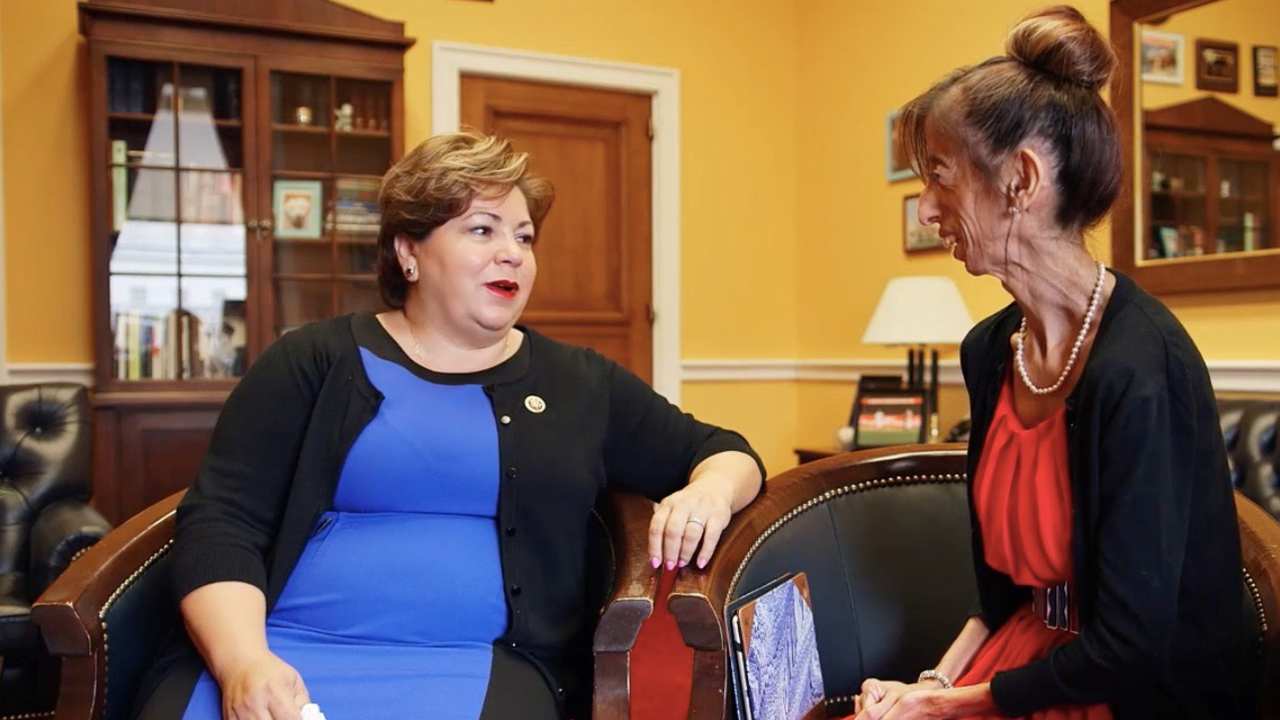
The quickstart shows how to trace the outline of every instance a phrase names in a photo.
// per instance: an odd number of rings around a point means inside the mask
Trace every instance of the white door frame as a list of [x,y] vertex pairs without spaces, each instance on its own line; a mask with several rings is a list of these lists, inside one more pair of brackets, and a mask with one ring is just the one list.
[[656,317],[653,327],[653,386],[673,403],[680,403],[681,377],[680,332],[680,135],[679,111],[680,97],[679,73],[674,69],[438,41],[432,43],[432,134],[455,131],[460,125],[460,78],[464,74],[549,82],[650,94],[654,135],[652,146],[652,229],[653,275],[652,302]]

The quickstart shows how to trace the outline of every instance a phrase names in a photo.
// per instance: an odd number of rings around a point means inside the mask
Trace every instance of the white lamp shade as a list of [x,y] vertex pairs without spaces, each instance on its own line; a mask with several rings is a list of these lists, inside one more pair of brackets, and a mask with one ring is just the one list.
[[862,338],[863,344],[896,345],[959,345],[974,323],[952,278],[936,276],[905,276],[891,279],[886,286]]

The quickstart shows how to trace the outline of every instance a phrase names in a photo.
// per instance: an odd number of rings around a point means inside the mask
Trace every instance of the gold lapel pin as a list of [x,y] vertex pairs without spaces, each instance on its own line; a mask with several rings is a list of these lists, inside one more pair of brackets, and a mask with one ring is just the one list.
[[546,409],[546,403],[542,398],[536,395],[528,395],[524,401],[525,407],[531,412],[536,413],[534,414],[541,413]]

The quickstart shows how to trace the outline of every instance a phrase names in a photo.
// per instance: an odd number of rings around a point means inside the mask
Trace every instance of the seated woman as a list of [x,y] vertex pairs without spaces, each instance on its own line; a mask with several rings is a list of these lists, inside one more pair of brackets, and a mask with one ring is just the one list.
[[1027,717],[1039,719],[1238,718],[1246,716],[1239,539],[1227,462],[1208,373],[1192,340],[1167,308],[1128,279],[1090,257],[1082,236],[1105,217],[1122,185],[1116,118],[1099,96],[1117,60],[1108,43],[1073,8],[1056,6],[1017,24],[1007,41],[1007,54],[952,73],[903,109],[905,147],[926,184],[918,205],[922,224],[940,224],[941,234],[969,273],[998,278],[1015,302],[974,327],[960,351],[974,419],[969,450],[970,500],[981,614],[971,618],[939,665],[911,685],[868,679],[857,702],[860,719]]
[[380,190],[379,284],[390,312],[344,316],[291,331],[260,356],[227,400],[197,480],[179,507],[172,560],[175,589],[189,636],[163,656],[141,696],[140,718],[295,720],[310,701],[332,720],[374,717],[385,719],[562,718],[566,696],[588,691],[574,672],[575,640],[593,609],[584,607],[585,557],[590,512],[605,486],[620,485],[662,500],[651,523],[650,550],[654,567],[706,562],[731,514],[750,502],[761,488],[764,468],[743,438],[685,415],[630,372],[590,350],[560,343],[516,324],[536,281],[535,238],[552,200],[551,186],[527,170],[527,157],[499,138],[456,133],[428,139],[390,170]]

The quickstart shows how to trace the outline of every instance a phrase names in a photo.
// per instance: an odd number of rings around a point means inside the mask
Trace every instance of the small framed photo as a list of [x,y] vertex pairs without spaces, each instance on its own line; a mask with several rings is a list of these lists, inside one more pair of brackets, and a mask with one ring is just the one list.
[[860,391],[856,397],[853,411],[854,449],[921,443],[925,441],[927,406],[927,391],[921,388],[913,389],[869,389]]
[[1264,97],[1277,97],[1280,86],[1280,54],[1276,46],[1253,46],[1253,63],[1254,95]]
[[321,219],[323,203],[321,181],[303,180],[276,180],[273,185],[274,236],[278,238],[290,238],[317,239],[322,237]]
[[1238,93],[1238,45],[1234,43],[1210,40],[1198,39],[1196,43],[1196,88],[1202,90],[1229,93]]
[[896,110],[888,114],[886,129],[886,151],[887,177],[888,181],[893,182],[913,177],[914,173],[908,159],[902,149],[900,141],[901,128],[899,123],[900,111]]
[[945,245],[939,233],[939,227],[935,225],[921,225],[918,219],[918,204],[920,195],[905,196],[903,204],[903,246],[905,252],[912,252],[942,249]]
[[1184,40],[1181,34],[1156,31],[1143,28],[1141,36],[1141,77],[1144,82],[1148,82],[1181,85],[1185,80]]

